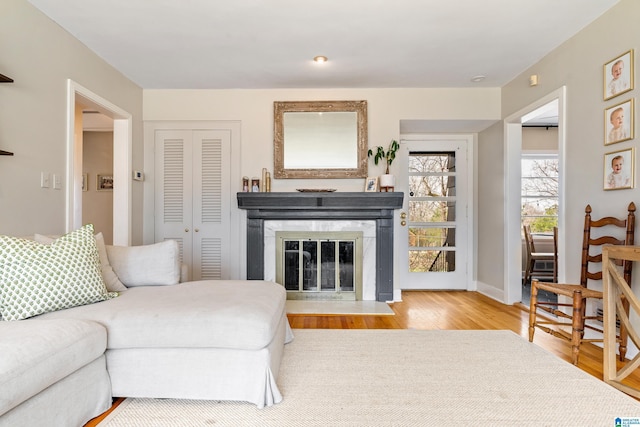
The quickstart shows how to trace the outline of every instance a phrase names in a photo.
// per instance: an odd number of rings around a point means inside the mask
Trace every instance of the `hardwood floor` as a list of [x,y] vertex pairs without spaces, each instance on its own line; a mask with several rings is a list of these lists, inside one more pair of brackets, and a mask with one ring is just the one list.
[[[455,291],[406,291],[402,293],[403,301],[390,304],[395,315],[376,316],[368,315],[353,316],[331,315],[314,316],[304,315],[288,315],[291,327],[295,329],[414,329],[471,330],[511,330],[528,340],[528,314],[527,307],[515,305],[511,306],[502,304],[477,292]],[[602,349],[590,343],[582,344],[578,367],[599,379],[603,378],[602,362],[603,354]],[[533,342],[571,364],[571,353],[570,344],[541,331],[536,331]],[[629,378],[629,383],[640,387],[640,374],[637,372]],[[88,423],[85,427],[94,427],[100,419],[96,419]]]

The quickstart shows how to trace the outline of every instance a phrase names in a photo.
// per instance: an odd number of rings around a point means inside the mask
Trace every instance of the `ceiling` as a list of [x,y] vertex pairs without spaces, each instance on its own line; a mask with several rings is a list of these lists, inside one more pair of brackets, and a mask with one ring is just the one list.
[[[502,87],[617,3],[617,0],[277,0],[28,0],[34,5],[143,89],[371,88]],[[329,62],[317,65],[311,59],[317,55],[328,56]],[[486,76],[481,82],[472,82],[473,76]]]

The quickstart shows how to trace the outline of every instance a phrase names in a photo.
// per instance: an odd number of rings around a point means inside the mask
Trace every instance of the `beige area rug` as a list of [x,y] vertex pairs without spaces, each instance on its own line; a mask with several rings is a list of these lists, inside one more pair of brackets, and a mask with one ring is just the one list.
[[285,399],[282,403],[261,410],[248,403],[159,399],[127,399],[100,427],[181,426],[439,426],[615,426],[615,417],[640,417],[640,403],[509,331],[327,330],[294,330],[295,340],[286,347],[278,382]]
[[286,311],[288,314],[319,315],[394,315],[394,313],[387,303],[375,301],[324,301],[302,300],[286,300]]

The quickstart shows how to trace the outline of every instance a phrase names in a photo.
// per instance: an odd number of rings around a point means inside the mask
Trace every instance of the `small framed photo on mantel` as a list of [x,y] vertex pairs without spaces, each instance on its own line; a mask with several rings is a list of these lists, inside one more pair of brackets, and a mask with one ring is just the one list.
[[378,177],[368,177],[366,178],[365,187],[365,192],[377,192],[378,190]]

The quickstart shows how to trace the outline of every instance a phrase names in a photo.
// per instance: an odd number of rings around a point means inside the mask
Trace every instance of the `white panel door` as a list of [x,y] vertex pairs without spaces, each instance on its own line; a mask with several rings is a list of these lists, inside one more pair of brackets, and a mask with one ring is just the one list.
[[195,130],[193,134],[193,250],[193,280],[208,279],[229,279],[231,275],[229,258],[231,251],[223,249],[230,247],[230,199],[230,152],[231,136],[229,131],[219,130]]
[[230,234],[230,205],[226,201],[230,200],[230,149],[231,140],[229,131],[221,130],[156,130],[155,139],[155,242],[170,239],[176,240],[180,243],[182,261],[189,266],[191,280],[230,278],[229,263],[229,252],[222,249],[229,246]]
[[394,267],[399,283],[399,288],[409,290],[441,290],[448,289],[467,290],[469,281],[467,275],[468,238],[467,233],[468,228],[467,207],[468,199],[467,154],[468,139],[461,137],[448,139],[402,140],[397,159],[402,168],[397,177],[396,191],[403,191],[405,195],[400,226],[395,230],[398,234],[396,252],[398,261]]

